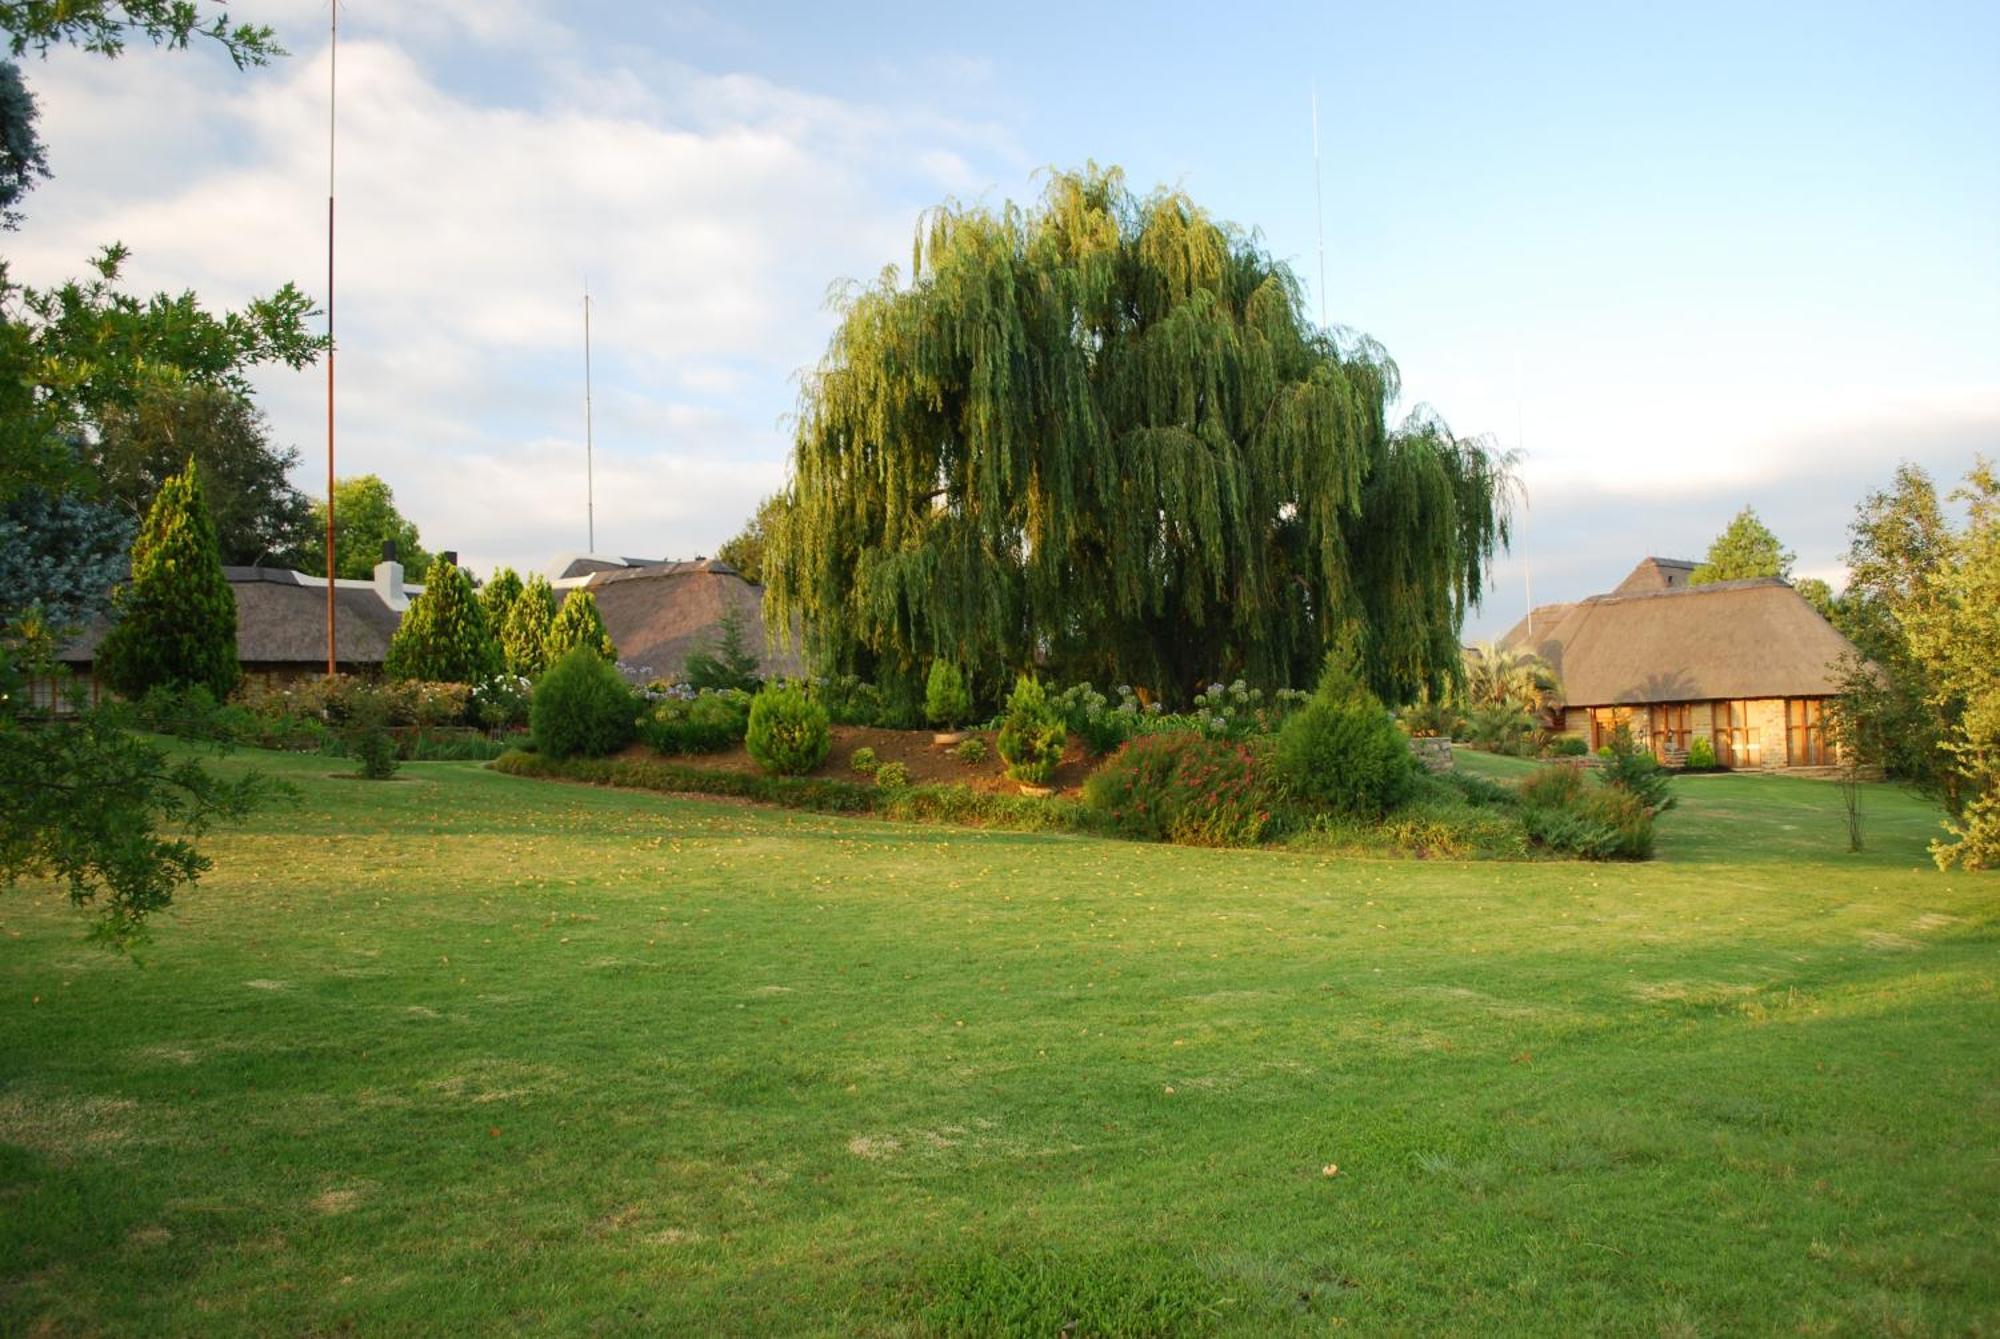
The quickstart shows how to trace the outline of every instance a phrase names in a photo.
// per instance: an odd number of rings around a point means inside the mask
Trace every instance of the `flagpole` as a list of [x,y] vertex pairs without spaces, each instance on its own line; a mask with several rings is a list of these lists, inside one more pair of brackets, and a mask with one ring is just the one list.
[[335,531],[335,404],[334,295],[335,154],[335,112],[337,88],[337,26],[338,0],[330,0],[329,93],[329,192],[327,204],[327,348],[326,352],[327,446],[326,561],[326,615],[327,677],[332,678],[337,672],[335,601],[336,546]]
[[594,472],[592,420],[590,315],[590,299],[586,279],[583,298],[586,435],[587,501],[587,530],[588,552],[595,554],[594,525]]

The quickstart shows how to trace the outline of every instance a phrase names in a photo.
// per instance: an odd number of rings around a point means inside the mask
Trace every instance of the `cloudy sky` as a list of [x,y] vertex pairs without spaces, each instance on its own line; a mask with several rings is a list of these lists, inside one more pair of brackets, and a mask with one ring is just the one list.
[[[1118,162],[1136,185],[1179,184],[1218,215],[1255,228],[1320,298],[1309,99],[1320,99],[1327,314],[1384,342],[1403,369],[1406,397],[1524,454],[1531,507],[1471,636],[1502,629],[1520,613],[1529,568],[1538,602],[1603,590],[1644,553],[1696,556],[1739,507],[1754,504],[1799,556],[1799,572],[1835,578],[1854,501],[1907,458],[1954,477],[1981,451],[2000,456],[2000,6],[1811,4],[1278,6],[1263,10],[1017,4],[954,17],[934,6],[617,5],[586,0],[352,0],[341,7],[338,272],[340,473],[381,473],[431,545],[526,569],[585,546],[581,292],[593,293],[597,548],[655,557],[710,553],[783,478],[797,373],[825,347],[828,285],[906,261],[917,212],[947,196],[988,203],[1032,198],[1044,167]],[[328,55],[325,0],[244,0],[237,17],[273,23],[291,56],[241,74],[216,52],[132,52],[114,63],[68,50],[28,64],[55,175],[29,198],[27,225],[0,244],[21,279],[61,279],[113,238],[133,248],[132,281],[232,305],[289,279],[324,297]],[[264,375],[259,392],[280,441],[303,448],[302,487],[323,489],[323,373]]]

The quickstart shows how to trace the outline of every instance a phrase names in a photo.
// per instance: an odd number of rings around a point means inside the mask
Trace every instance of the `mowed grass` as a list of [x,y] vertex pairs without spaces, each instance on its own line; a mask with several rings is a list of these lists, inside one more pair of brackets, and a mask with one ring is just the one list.
[[1850,857],[1834,785],[1756,777],[1687,779],[1649,866],[1363,861],[891,825],[513,779],[467,764],[411,765],[386,786],[328,778],[328,759],[238,756],[295,783],[301,800],[209,842],[217,865],[136,966],[78,942],[81,920],[48,888],[0,896],[0,1330],[18,1333],[616,1332],[886,1334],[1282,1332],[1980,1334],[2000,1327],[2000,879],[1935,873],[1924,854],[1934,815],[1889,787],[1867,791],[1868,852]]

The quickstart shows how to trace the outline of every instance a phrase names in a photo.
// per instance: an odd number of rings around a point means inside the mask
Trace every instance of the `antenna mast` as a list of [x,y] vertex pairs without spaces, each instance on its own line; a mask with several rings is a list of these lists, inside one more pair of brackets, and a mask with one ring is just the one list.
[[337,20],[339,0],[330,0],[329,89],[329,192],[327,206],[327,349],[326,353],[327,395],[327,491],[325,544],[326,552],[326,673],[330,679],[336,674],[335,574],[336,570],[334,447],[335,436],[334,268],[335,174],[335,141],[337,77]]
[[1327,324],[1326,293],[1326,271],[1324,241],[1323,193],[1321,183],[1319,132],[1316,87],[1316,82],[1311,92],[1313,154],[1316,206],[1320,320],[1323,331]]
[[[1534,650],[1534,603],[1532,591],[1532,564],[1528,520],[1531,514],[1531,500],[1524,480],[1521,480],[1520,491],[1523,511],[1522,524],[1522,552],[1524,568],[1524,584],[1527,606],[1526,624],[1530,650]],[[1521,387],[1521,363],[1517,348],[1516,366],[1517,380],[1517,411],[1516,454],[1517,462],[1525,462]]]
[[588,552],[595,554],[594,527],[594,476],[591,380],[590,300],[586,279],[583,297],[585,388]]

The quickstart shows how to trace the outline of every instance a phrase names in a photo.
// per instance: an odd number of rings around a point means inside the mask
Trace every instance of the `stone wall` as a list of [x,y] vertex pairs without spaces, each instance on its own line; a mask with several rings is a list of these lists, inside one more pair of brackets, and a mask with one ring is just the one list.
[[[1748,723],[1756,738],[1755,762],[1746,763],[1738,759],[1737,770],[1775,770],[1788,766],[1786,700],[1779,697],[1748,700]],[[1717,704],[1703,701],[1689,704],[1690,741],[1703,738],[1715,747]],[[1590,709],[1568,705],[1564,710],[1562,733],[1582,739],[1588,744],[1591,740]],[[1629,723],[1635,743],[1647,748],[1651,746],[1651,710],[1649,706],[1634,706]]]

